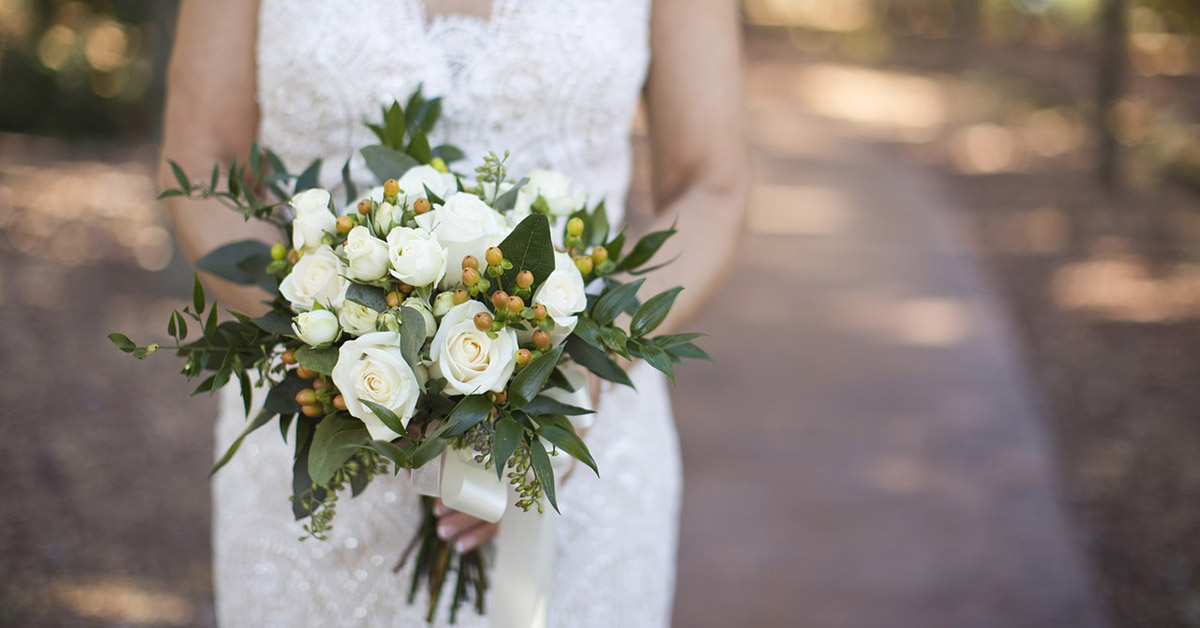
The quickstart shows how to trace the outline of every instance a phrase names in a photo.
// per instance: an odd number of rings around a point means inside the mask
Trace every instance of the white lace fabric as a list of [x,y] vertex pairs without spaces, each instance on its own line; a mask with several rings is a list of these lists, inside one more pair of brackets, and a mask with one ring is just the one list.
[[[338,188],[341,164],[355,149],[375,142],[362,122],[377,119],[380,106],[405,97],[421,83],[427,95],[443,95],[443,117],[432,139],[460,146],[473,167],[487,151],[510,151],[513,174],[537,167],[563,170],[591,194],[592,202],[605,197],[612,222],[620,223],[630,175],[629,129],[648,62],[649,0],[495,0],[490,19],[427,15],[413,0],[262,0],[258,54],[261,115],[260,140],[295,170],[320,157],[325,163],[322,184]],[[419,522],[418,502],[405,474],[377,478],[359,498],[342,497],[328,542],[306,540],[290,509],[292,449],[275,429],[263,428],[248,438],[237,456],[214,477],[214,550],[217,617],[223,627],[376,626],[424,626],[425,597],[406,603],[411,571],[391,571]],[[580,467],[559,487],[561,514],[549,622],[551,627],[669,626],[673,591],[681,474],[677,440],[665,378],[642,364],[630,371],[637,388],[607,387],[587,440],[602,473],[599,478]],[[246,424],[236,391],[225,389],[217,426],[217,454],[222,453]],[[488,626],[487,619],[464,605],[455,624],[466,628]],[[374,181],[359,158],[352,162],[352,177],[362,190]],[[447,625],[444,607],[435,626]]]

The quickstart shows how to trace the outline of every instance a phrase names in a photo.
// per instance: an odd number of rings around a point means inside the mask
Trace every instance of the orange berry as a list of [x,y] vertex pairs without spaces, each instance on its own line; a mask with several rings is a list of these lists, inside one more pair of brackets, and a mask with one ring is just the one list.
[[491,314],[487,312],[481,312],[475,315],[474,320],[475,326],[481,331],[490,331],[493,324],[493,318]]
[[296,375],[302,379],[311,380],[317,377],[318,373],[306,367],[301,365],[296,368]]
[[403,283],[401,283],[399,287],[399,291],[406,296],[412,293],[415,288],[411,285]]
[[517,274],[516,279],[517,285],[522,288],[528,288],[534,283],[534,277],[531,271],[527,270],[523,270]]
[[593,262],[597,266],[604,263],[608,258],[608,250],[604,247],[598,245],[592,248],[591,257]]
[[454,302],[456,305],[464,303],[470,298],[468,291],[462,288],[457,288],[454,292]]
[[539,321],[544,320],[547,316],[547,311],[543,305],[539,304],[532,307],[534,318]]
[[399,194],[400,190],[397,179],[389,179],[383,184],[385,197],[395,197]]
[[428,212],[431,208],[429,200],[423,197],[422,197],[415,200],[413,204],[413,209],[416,215],[421,215]]
[[507,298],[507,307],[509,311],[514,314],[519,314],[525,306],[523,299],[518,296],[514,295]]
[[540,330],[535,331],[533,335],[533,341],[536,347],[540,350],[544,350],[548,348],[551,340],[549,335],[546,331],[538,329]]
[[468,255],[463,258],[462,263],[462,267],[464,270],[468,268],[478,270],[478,260],[472,255]]
[[490,247],[486,252],[485,259],[490,266],[500,266],[504,258],[501,250],[497,247]]
[[584,224],[581,218],[576,217],[569,220],[567,226],[567,231],[569,235],[577,237],[583,234]]
[[372,205],[372,201],[367,198],[360,200],[357,206],[357,210],[360,214],[367,215],[371,211]]
[[582,255],[576,255],[574,259],[575,264],[581,274],[585,275],[585,276],[591,272],[593,268],[593,261],[590,256]]
[[350,232],[354,226],[354,220],[349,216],[340,216],[336,222],[336,227],[339,232],[344,234]]
[[288,349],[282,353],[280,357],[282,362],[287,365],[292,365],[297,363],[295,356],[295,351],[292,349]]
[[317,398],[315,390],[311,389],[304,389],[295,394],[295,400],[298,404],[305,405],[311,405],[317,403]]
[[479,283],[480,277],[478,271],[473,268],[465,268],[462,273],[462,283],[469,287],[474,286]]
[[389,308],[401,307],[403,296],[399,291],[391,291],[386,296],[386,303]]
[[347,408],[344,397],[339,394],[332,399],[332,405],[337,409],[343,411],[347,410]]
[[529,363],[532,358],[531,352],[527,349],[522,348],[515,352],[515,359],[518,364],[523,366]]
[[507,306],[509,295],[500,289],[492,294],[491,298],[493,306],[497,309],[503,309]]
[[312,384],[312,388],[316,390],[321,390],[329,387],[328,382],[319,378],[314,380]]
[[302,405],[301,411],[306,417],[315,418],[322,416],[324,412],[322,405],[312,404],[310,405]]

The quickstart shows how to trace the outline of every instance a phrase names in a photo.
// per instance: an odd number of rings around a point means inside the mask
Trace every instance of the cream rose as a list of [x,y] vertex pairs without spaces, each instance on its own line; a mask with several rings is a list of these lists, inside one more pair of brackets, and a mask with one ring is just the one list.
[[570,179],[563,172],[548,170],[532,170],[525,175],[530,180],[519,190],[514,209],[515,215],[522,217],[529,214],[532,205],[540,195],[544,200],[553,216],[567,216],[584,205],[586,198],[582,192],[572,192]]
[[349,276],[360,281],[375,281],[381,279],[387,275],[389,268],[389,252],[388,245],[371,235],[370,231],[364,226],[359,225],[350,230],[344,246],[344,251],[348,260]]
[[400,335],[393,332],[373,332],[342,344],[332,375],[333,380],[344,399],[349,413],[364,422],[373,440],[391,440],[401,436],[386,426],[361,400],[367,400],[387,408],[400,418],[402,425],[406,427],[414,413],[421,389],[415,372],[403,358],[399,347]]
[[293,310],[298,312],[312,310],[315,302],[333,309],[341,308],[348,282],[345,276],[347,268],[330,247],[326,245],[301,257],[291,272],[280,284],[280,291],[292,305]]
[[391,265],[390,274],[411,286],[422,287],[439,282],[445,274],[447,266],[446,251],[435,236],[421,229],[398,227],[390,232],[387,237],[387,252]]
[[454,293],[451,291],[445,291],[438,294],[435,298],[432,307],[432,312],[435,317],[440,319],[453,308],[455,304],[454,299]]
[[300,340],[312,346],[320,346],[329,344],[336,340],[340,332],[339,319],[331,310],[315,310],[307,312],[302,312],[295,318],[291,328]]
[[506,386],[515,366],[514,353],[518,347],[515,333],[507,328],[499,331],[494,339],[474,326],[474,315],[488,310],[483,304],[472,300],[456,306],[445,315],[431,345],[432,375],[447,379],[447,390],[466,395],[482,393],[486,391],[500,392]]
[[542,282],[534,296],[534,302],[544,305],[548,313],[556,319],[573,316],[584,309],[587,303],[583,278],[570,256],[563,252],[555,252],[555,270]]
[[455,189],[455,185],[453,175],[443,173],[428,165],[421,165],[409,169],[398,181],[399,187],[404,198],[406,206],[410,208],[415,200],[419,198],[427,198],[426,187],[436,196],[443,199]]
[[[420,227],[432,233],[446,250],[447,266],[456,269],[466,255],[472,255],[482,260],[487,249],[499,243],[504,237],[508,229],[507,223],[502,216],[473,194],[461,192],[450,196],[442,207],[417,217],[416,221]],[[443,287],[448,287],[447,280],[453,277],[443,277]]]
[[338,320],[343,330],[353,336],[359,336],[376,331],[379,312],[356,302],[345,300],[338,314]]
[[329,208],[331,196],[328,191],[321,189],[310,189],[294,196],[289,203],[296,214],[292,223],[293,234],[292,239],[294,248],[298,251],[312,251],[322,246],[324,237],[336,231],[336,217]]

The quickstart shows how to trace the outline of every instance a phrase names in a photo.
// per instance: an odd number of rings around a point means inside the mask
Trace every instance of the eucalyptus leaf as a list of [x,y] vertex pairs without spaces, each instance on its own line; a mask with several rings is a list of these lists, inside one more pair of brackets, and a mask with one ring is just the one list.
[[266,274],[265,269],[273,260],[270,253],[270,247],[261,241],[253,240],[242,240],[219,247],[196,261],[197,268],[232,282],[243,285],[263,285],[275,279]]
[[377,312],[385,312],[388,308],[386,298],[386,292],[381,288],[373,286],[351,282],[345,293],[345,299],[349,300],[369,308]]
[[443,144],[433,148],[432,153],[433,157],[441,158],[444,162],[448,164],[464,159],[465,155],[460,149],[455,146],[447,144]]
[[331,375],[338,358],[338,349],[334,347],[314,348],[306,345],[295,350],[294,355],[300,365],[326,376]]
[[344,465],[353,455],[355,451],[354,446],[365,444],[371,440],[367,430],[360,420],[335,414],[326,417],[318,423],[309,450],[308,472],[313,482],[318,485],[326,485],[332,480],[334,473]]
[[399,150],[385,146],[378,145],[365,147],[361,152],[369,169],[374,173],[380,182],[392,179],[398,179],[411,168],[420,165],[415,159]]
[[414,307],[406,306],[400,308],[401,319],[400,346],[402,356],[409,365],[415,368],[420,362],[419,353],[427,338],[427,334],[424,317],[421,312]]
[[563,352],[565,347],[562,343],[534,359],[521,369],[508,385],[508,398],[510,406],[516,409],[521,409],[541,393]]

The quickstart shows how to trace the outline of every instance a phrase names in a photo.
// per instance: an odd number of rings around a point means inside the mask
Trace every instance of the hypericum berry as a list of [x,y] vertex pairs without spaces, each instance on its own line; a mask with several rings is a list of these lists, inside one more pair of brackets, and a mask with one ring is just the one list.
[[504,404],[507,400],[507,392],[504,390],[499,391],[501,392],[492,393],[492,399],[494,403],[499,404]]
[[592,260],[596,266],[603,264],[608,258],[608,252],[605,247],[598,245],[592,248],[591,256]]
[[474,316],[474,322],[477,329],[481,331],[490,331],[493,323],[493,318],[491,314],[487,312],[480,312]]
[[324,410],[321,405],[313,404],[308,405],[302,405],[301,412],[306,416],[310,418],[316,418],[321,416],[324,414]]
[[490,266],[500,266],[503,261],[503,253],[499,247],[490,247],[485,254],[485,259]]
[[567,231],[569,235],[577,237],[583,234],[584,224],[581,218],[576,217],[570,219],[567,224]]
[[317,372],[302,365],[296,368],[296,375],[302,379],[311,380],[317,377],[318,373]]
[[357,210],[360,214],[365,215],[369,214],[372,207],[372,203],[370,199],[365,198],[360,200],[357,206]]
[[354,226],[354,220],[349,216],[340,216],[336,222],[336,227],[339,232],[345,234],[352,230]]
[[329,386],[328,382],[324,380],[318,378],[313,381],[312,386],[313,390],[320,390],[328,388]]
[[288,252],[287,259],[289,263],[294,265],[298,262],[299,258],[299,252],[293,249]]
[[295,394],[295,401],[302,405],[311,405],[317,403],[317,398],[315,390],[311,389],[304,389]]
[[480,278],[478,271],[473,268],[465,268],[462,273],[462,283],[469,287],[475,286],[479,282]]
[[507,309],[514,314],[519,314],[525,306],[523,299],[519,296],[514,295],[507,298]]
[[332,405],[337,409],[343,411],[347,410],[346,402],[343,396],[339,394],[335,396],[332,400]]
[[462,288],[457,288],[453,294],[454,298],[454,302],[456,305],[464,303],[469,300],[470,296],[468,291]]
[[423,197],[422,197],[415,200],[413,204],[413,210],[416,215],[421,215],[427,213],[431,208],[429,200]]
[[548,348],[551,340],[548,332],[538,329],[540,330],[535,331],[532,337],[535,346],[540,350],[544,350]]
[[516,277],[516,283],[521,288],[528,288],[534,283],[534,277],[531,271],[527,270],[521,270]]
[[404,283],[399,284],[399,290],[404,296],[410,295],[414,291],[415,287],[411,285]]
[[391,291],[386,296],[386,303],[389,308],[401,307],[404,297],[399,291]]
[[529,363],[532,358],[532,353],[527,349],[522,348],[515,352],[515,360],[519,365],[523,366]]
[[384,193],[385,197],[395,197],[399,194],[400,190],[397,179],[389,179],[384,184]]
[[297,363],[295,356],[295,351],[291,349],[288,349],[281,354],[280,358],[283,363],[287,365],[292,365]]
[[445,161],[440,157],[433,157],[430,162],[430,166],[439,172],[444,173],[448,173],[448,167]]
[[503,291],[498,290],[492,294],[491,298],[493,306],[497,309],[504,309],[507,305],[509,299],[509,295]]
[[593,261],[590,256],[582,255],[576,255],[574,259],[575,264],[579,271],[584,275],[588,275],[593,269]]
[[532,309],[535,320],[540,321],[544,320],[547,316],[547,311],[545,307],[540,304],[535,304]]
[[468,255],[463,258],[462,263],[462,267],[464,270],[468,268],[478,270],[478,260],[472,255]]
[[277,261],[285,259],[287,255],[287,248],[282,242],[277,242],[272,246],[271,251],[272,259]]

